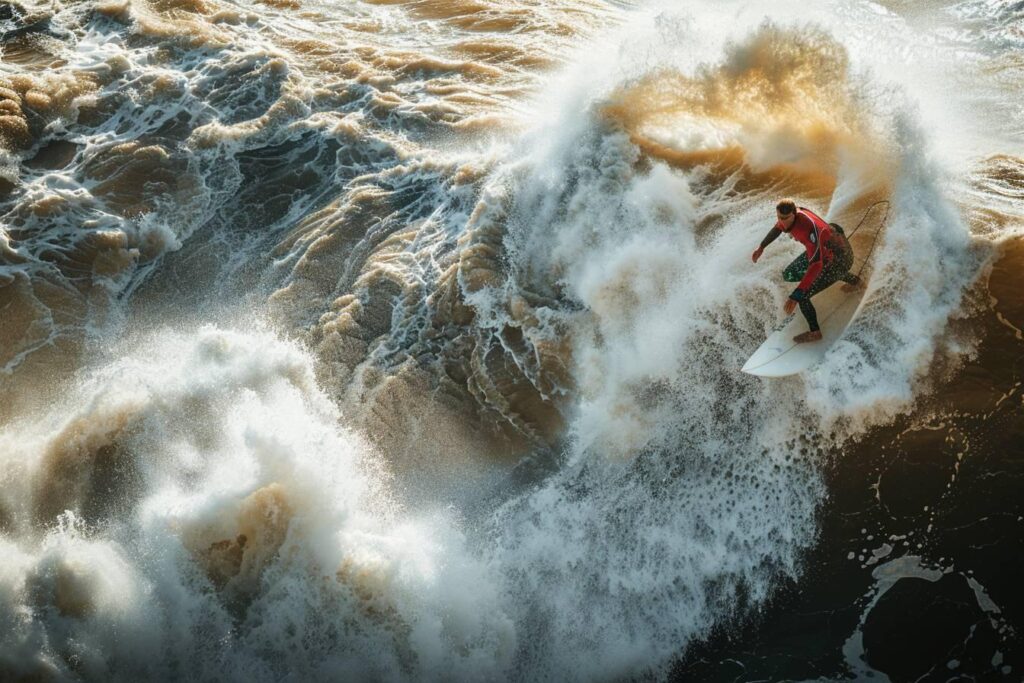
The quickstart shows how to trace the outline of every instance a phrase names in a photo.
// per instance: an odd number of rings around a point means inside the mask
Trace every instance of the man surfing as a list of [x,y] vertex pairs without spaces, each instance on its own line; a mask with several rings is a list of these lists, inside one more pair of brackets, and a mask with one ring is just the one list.
[[784,232],[804,246],[805,251],[784,270],[783,278],[786,282],[800,282],[784,304],[785,315],[791,315],[798,304],[809,326],[809,331],[796,335],[794,341],[804,343],[822,340],[822,336],[811,297],[840,280],[844,282],[842,289],[847,292],[853,291],[862,286],[861,278],[850,272],[854,258],[853,251],[840,225],[830,224],[810,210],[803,207],[798,208],[793,200],[788,198],[780,201],[776,206],[777,222],[752,254],[752,261],[756,263],[766,247]]

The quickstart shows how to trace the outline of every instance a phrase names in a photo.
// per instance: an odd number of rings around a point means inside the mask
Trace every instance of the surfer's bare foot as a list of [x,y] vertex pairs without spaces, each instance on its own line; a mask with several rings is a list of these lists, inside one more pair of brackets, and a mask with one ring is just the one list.
[[804,343],[822,340],[822,333],[819,331],[808,331],[795,336],[794,339],[797,343]]
[[841,287],[841,291],[848,293],[856,291],[864,287],[864,282],[862,279],[858,279],[855,283],[844,283]]

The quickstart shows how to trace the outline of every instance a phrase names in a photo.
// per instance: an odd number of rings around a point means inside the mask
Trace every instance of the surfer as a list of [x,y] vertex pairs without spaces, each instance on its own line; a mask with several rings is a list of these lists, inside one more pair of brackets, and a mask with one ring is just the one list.
[[805,251],[784,270],[783,278],[786,282],[800,282],[784,304],[784,313],[790,316],[798,305],[809,326],[809,330],[795,336],[794,341],[803,343],[821,340],[822,336],[811,297],[842,279],[844,291],[853,291],[863,285],[860,278],[851,272],[854,254],[842,228],[834,223],[830,224],[810,210],[803,207],[798,208],[792,199],[783,199],[776,206],[777,222],[752,254],[752,260],[756,263],[766,247],[784,232],[804,246]]

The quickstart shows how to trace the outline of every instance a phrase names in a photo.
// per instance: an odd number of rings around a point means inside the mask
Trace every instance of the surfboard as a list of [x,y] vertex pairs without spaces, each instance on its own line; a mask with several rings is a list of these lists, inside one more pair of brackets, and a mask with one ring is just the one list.
[[741,370],[746,373],[764,377],[780,377],[796,374],[809,368],[822,359],[831,345],[840,338],[852,320],[863,299],[866,286],[854,292],[846,293],[841,290],[842,283],[837,283],[817,295],[813,299],[823,337],[821,341],[798,344],[792,338],[808,329],[806,321],[799,311],[785,319],[749,359]]
[[[830,347],[840,339],[861,306],[867,289],[866,266],[888,216],[888,201],[881,201],[869,206],[860,222],[847,236],[854,248],[855,264],[851,271],[858,274],[865,284],[853,292],[844,292],[840,281],[812,298],[823,337],[817,342],[797,343],[792,338],[808,329],[806,321],[799,311],[783,320],[741,368],[742,372],[763,377],[780,377],[792,375],[806,370],[822,360]],[[869,227],[861,230],[868,218],[874,216]]]

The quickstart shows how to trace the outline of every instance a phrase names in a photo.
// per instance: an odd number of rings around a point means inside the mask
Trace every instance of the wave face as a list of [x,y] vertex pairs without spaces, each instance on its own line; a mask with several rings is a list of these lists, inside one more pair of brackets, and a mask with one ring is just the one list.
[[[771,18],[750,5],[479,0],[377,0],[337,4],[299,0],[119,0],[0,6],[3,59],[0,83],[0,520],[0,675],[65,680],[610,680],[687,675],[693,655],[773,607],[783,587],[812,585],[807,559],[829,546],[836,468],[894,446],[935,416],[932,401],[981,362],[992,401],[963,388],[948,420],[996,415],[1019,373],[1011,357],[1024,323],[1012,298],[1024,225],[1024,152],[1020,144],[1021,9],[992,3],[773,4]],[[864,308],[821,364],[799,376],[769,383],[736,371],[778,321],[785,294],[776,277],[795,254],[779,240],[755,266],[748,256],[771,226],[774,202],[787,195],[848,227],[881,199],[892,207],[872,258]],[[873,675],[871,610],[901,595],[894,572],[937,582],[942,548],[916,546],[874,584],[875,595],[836,648],[836,668],[770,678]],[[1009,620],[997,634],[1000,674],[1018,654]],[[994,604],[973,572],[964,574],[986,615]]]

